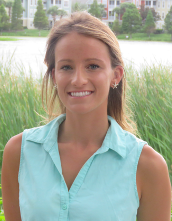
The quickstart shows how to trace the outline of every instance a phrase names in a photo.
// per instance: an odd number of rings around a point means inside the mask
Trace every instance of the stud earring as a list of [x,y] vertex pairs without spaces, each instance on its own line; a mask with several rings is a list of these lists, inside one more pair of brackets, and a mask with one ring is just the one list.
[[113,87],[112,86],[113,89],[117,88],[118,84],[116,84],[116,82],[112,85]]

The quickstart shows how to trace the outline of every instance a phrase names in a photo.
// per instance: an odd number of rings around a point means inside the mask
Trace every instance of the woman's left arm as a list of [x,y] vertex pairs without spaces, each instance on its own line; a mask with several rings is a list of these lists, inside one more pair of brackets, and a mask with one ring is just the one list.
[[137,221],[171,221],[171,187],[168,170],[167,165],[163,157],[158,153],[154,149],[147,145],[146,144],[143,148],[139,161],[137,171],[137,175],[140,182],[141,195],[140,204],[137,215]]

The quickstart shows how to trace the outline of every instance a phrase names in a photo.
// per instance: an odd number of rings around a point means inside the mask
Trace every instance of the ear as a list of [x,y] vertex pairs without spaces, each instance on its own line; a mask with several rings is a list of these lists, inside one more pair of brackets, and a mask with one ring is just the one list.
[[113,74],[114,72],[111,82],[111,87],[114,88],[114,85],[118,85],[120,82],[124,74],[124,71],[122,66],[116,66],[113,70]]
[[55,72],[55,68],[53,68],[51,72],[52,77],[54,85],[56,85]]

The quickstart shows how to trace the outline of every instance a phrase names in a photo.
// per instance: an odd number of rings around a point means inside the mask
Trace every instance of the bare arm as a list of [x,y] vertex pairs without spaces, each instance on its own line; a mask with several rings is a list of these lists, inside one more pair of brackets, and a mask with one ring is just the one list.
[[2,184],[2,189],[3,207],[6,221],[21,221],[20,211],[19,206],[19,192],[18,175],[20,159],[21,144],[22,138],[22,134],[18,134],[10,139],[6,145],[4,150],[2,168],[2,176],[1,180]]
[[138,210],[137,219],[139,221],[171,221],[171,186],[168,171],[167,165],[163,157],[150,147],[146,144],[143,148],[138,165],[138,180],[140,180],[141,188],[141,194],[140,205]]

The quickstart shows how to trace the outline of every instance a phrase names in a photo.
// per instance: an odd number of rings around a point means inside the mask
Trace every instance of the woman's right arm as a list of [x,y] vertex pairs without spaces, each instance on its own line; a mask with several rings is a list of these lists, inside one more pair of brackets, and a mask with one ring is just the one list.
[[4,150],[2,168],[1,182],[2,184],[2,191],[3,207],[6,221],[21,221],[20,211],[19,204],[19,189],[18,176],[20,161],[21,144],[22,140],[22,133],[11,138],[6,145]]

